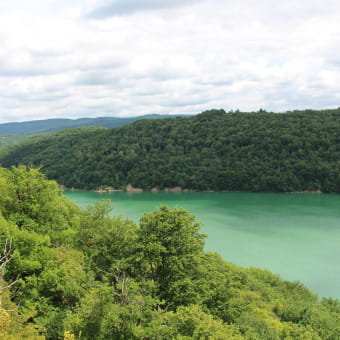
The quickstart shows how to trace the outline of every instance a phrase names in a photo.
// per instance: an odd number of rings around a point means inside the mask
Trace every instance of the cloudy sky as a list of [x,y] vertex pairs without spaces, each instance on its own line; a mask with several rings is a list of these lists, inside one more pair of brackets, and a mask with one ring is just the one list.
[[12,0],[0,2],[0,122],[19,121],[60,117],[68,118],[106,116],[127,116],[154,113],[196,113],[212,108],[255,110],[282,111],[307,108],[334,108],[340,106],[340,2],[336,0],[284,0],[67,0]]

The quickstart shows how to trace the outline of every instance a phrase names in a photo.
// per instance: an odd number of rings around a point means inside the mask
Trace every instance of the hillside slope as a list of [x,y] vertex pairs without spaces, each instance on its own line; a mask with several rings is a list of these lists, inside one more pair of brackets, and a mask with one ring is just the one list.
[[157,339],[161,340],[178,339],[253,340],[340,340],[340,301],[330,298],[319,298],[300,283],[285,281],[268,271],[255,268],[241,268],[225,261],[216,254],[204,251],[204,235],[200,231],[200,223],[186,210],[179,208],[171,209],[163,205],[153,212],[145,213],[137,225],[124,216],[109,217],[110,207],[106,201],[81,210],[65,198],[55,182],[47,181],[38,170],[21,167],[10,170],[0,168],[0,247],[1,251],[0,292],[0,338],[8,340],[23,339],[39,340],[72,339],[92,340],[97,339]]
[[25,134],[36,134],[57,132],[69,128],[73,128],[91,126],[99,126],[113,128],[126,125],[138,120],[145,119],[170,118],[174,116],[166,115],[149,114],[151,115],[147,115],[130,117],[104,117],[90,118],[68,119],[51,119],[20,122],[13,122],[0,124],[0,135]]
[[111,128],[120,127],[142,119],[152,119],[171,118],[175,116],[167,115],[150,114],[150,115],[137,116],[133,117],[104,117],[90,118],[68,119],[51,119],[20,122],[13,122],[0,124],[0,146],[14,144],[21,141],[36,135],[56,132],[71,128],[85,127],[92,126],[97,126]]
[[145,189],[174,187],[179,186],[184,189],[207,190],[275,191],[279,192],[294,191],[309,191],[340,192],[340,110],[314,111],[297,111],[281,114],[263,112],[251,113],[227,113],[222,110],[212,110],[193,117],[155,120],[142,120],[121,128],[113,129],[88,128],[62,131],[58,133],[29,140],[10,149],[0,160],[2,166],[8,167],[12,165],[23,164],[34,166],[43,166],[42,171],[49,177],[68,187],[91,189],[107,186],[118,188],[125,188],[127,184]]

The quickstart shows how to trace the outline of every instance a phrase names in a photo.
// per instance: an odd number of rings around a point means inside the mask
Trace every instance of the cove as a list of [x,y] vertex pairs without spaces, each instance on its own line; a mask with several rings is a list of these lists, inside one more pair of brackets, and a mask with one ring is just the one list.
[[146,212],[154,211],[159,205],[167,205],[171,207],[183,207],[195,215],[198,221],[202,222],[202,232],[207,234],[206,249],[220,254],[225,260],[244,267],[252,266],[270,270],[278,274],[284,279],[294,281],[299,281],[322,296],[340,298],[340,195],[324,194],[289,194],[255,193],[167,192],[119,192],[101,193],[85,191],[72,191],[66,190],[65,194],[72,201],[81,206],[91,205],[102,199],[111,199],[114,208],[112,215],[121,215],[136,221]]

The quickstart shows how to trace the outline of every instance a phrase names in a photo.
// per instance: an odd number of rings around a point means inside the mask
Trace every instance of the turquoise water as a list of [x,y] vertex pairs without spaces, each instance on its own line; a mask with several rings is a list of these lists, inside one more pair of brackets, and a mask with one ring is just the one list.
[[121,214],[138,222],[139,218],[143,213],[152,211],[160,205],[179,206],[189,210],[203,223],[202,232],[208,235],[206,242],[206,250],[218,252],[226,260],[245,267],[253,266],[268,269],[288,280],[298,280],[321,296],[330,296],[340,299],[340,195],[316,194],[214,193],[153,192],[129,193],[125,192],[99,193],[83,191],[65,191],[66,196],[80,206],[90,205],[99,200],[106,199],[112,200],[114,209],[112,214]]

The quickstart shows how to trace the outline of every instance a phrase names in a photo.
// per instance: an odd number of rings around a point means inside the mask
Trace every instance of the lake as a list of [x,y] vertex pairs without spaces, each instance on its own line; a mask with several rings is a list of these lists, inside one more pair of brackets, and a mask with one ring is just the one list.
[[97,200],[111,199],[114,209],[112,215],[120,214],[138,222],[140,216],[145,212],[153,211],[160,205],[177,206],[185,208],[195,215],[198,221],[203,223],[202,232],[208,235],[205,249],[217,252],[226,260],[245,267],[253,266],[268,269],[288,280],[298,280],[321,296],[330,296],[340,299],[340,195],[324,194],[285,194],[263,193],[221,193],[199,192],[146,192],[134,193],[122,192],[100,193],[84,191],[68,191],[64,191],[68,198],[80,206],[93,205]]

